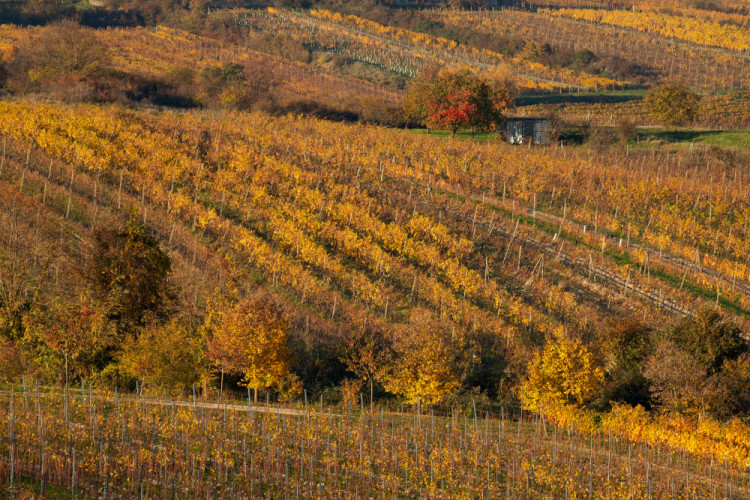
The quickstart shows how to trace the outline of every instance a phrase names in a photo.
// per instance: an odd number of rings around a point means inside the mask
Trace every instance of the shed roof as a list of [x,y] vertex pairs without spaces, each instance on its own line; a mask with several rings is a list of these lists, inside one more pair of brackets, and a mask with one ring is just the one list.
[[506,120],[551,120],[552,118],[548,116],[511,116],[506,118],[508,119]]

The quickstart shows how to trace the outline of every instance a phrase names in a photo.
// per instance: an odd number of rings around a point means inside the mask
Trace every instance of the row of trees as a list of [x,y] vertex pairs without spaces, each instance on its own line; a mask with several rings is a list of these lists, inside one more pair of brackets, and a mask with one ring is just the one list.
[[[447,68],[428,68],[411,82],[404,106],[404,114],[407,122],[417,123],[431,129],[449,130],[453,136],[458,130],[472,130],[480,132],[497,130],[503,122],[503,113],[513,106],[514,95],[516,91],[509,73],[498,68],[485,77],[467,70],[455,70]],[[651,89],[645,95],[646,109],[665,126],[689,125],[698,118],[699,96],[680,82],[668,82]]]
[[[79,377],[95,377],[119,385],[139,380],[151,385],[187,388],[201,382],[205,388],[216,376],[219,391],[224,391],[225,375],[234,375],[232,381],[252,389],[256,400],[259,391],[273,389],[282,397],[299,397],[303,383],[293,369],[295,363],[289,321],[282,304],[268,295],[259,292],[237,301],[217,296],[199,322],[189,321],[180,313],[179,294],[171,277],[171,261],[145,226],[139,224],[135,213],[123,229],[98,231],[88,268],[81,270],[84,285],[72,302],[31,309],[18,322],[4,324],[0,356],[3,361],[2,375],[12,378],[33,367],[67,385]],[[669,328],[652,330],[633,322],[613,326],[597,343],[587,344],[558,331],[530,362],[519,395],[525,407],[535,411],[548,402],[604,409],[616,401],[660,407],[682,413],[706,412],[721,418],[750,414],[750,347],[737,327],[712,310],[703,310],[694,318],[687,318]],[[473,353],[470,359],[462,355],[463,333],[421,308],[414,309],[408,321],[386,332],[365,323],[349,332],[339,358],[353,378],[344,380],[343,397],[353,399],[365,383],[372,402],[376,386],[409,402],[438,403],[467,382],[486,388],[500,381],[509,363],[492,338],[483,336],[481,328],[469,333]]]
[[[282,398],[296,398],[302,393],[302,381],[293,367],[303,368],[314,360],[296,359],[290,321],[283,302],[258,290],[242,298],[216,294],[200,315],[191,314],[173,278],[171,260],[135,211],[124,228],[96,231],[92,252],[81,267],[74,270],[80,284],[68,300],[34,301],[0,314],[0,379],[17,380],[22,374],[69,386],[84,378],[115,386],[133,386],[136,381],[154,386],[185,390],[197,383],[206,393],[210,384],[224,392],[226,376],[231,376],[231,386],[242,385],[251,388],[256,399],[259,391],[272,390]],[[368,384],[371,401],[377,388],[403,397],[409,402],[437,403],[460,386],[467,377],[485,385],[490,384],[474,367],[465,365],[459,335],[453,327],[423,308],[416,308],[408,321],[387,332],[365,322],[348,333],[336,356],[351,378],[344,381],[344,398],[353,398],[364,384]]]
[[632,322],[612,331],[601,346],[593,346],[562,336],[548,343],[529,365],[528,376],[521,389],[521,398],[525,408],[536,411],[546,403],[559,403],[581,407],[589,405],[602,408],[614,402],[638,403],[684,414],[710,414],[723,419],[739,415],[750,416],[750,346],[737,327],[723,318],[715,310],[705,309],[694,318],[686,318],[673,326],[662,330],[649,331]]

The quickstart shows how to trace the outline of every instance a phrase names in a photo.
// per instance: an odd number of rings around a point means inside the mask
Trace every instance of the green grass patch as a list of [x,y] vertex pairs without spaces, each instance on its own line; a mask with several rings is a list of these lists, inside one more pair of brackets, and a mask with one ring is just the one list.
[[567,93],[553,94],[555,93],[535,94],[522,95],[516,98],[516,106],[526,106],[540,104],[569,104],[592,103],[619,103],[643,99],[646,89],[630,89],[628,90],[614,90],[593,92]]
[[[482,142],[495,141],[500,140],[497,132],[482,132],[460,131],[455,134],[455,138],[460,139],[471,139]],[[422,128],[411,128],[407,131],[416,134],[428,135],[437,137],[448,138],[452,137],[450,131],[440,130],[429,130]]]
[[660,140],[672,143],[696,143],[714,145],[724,147],[735,148],[750,151],[750,130],[702,130],[680,129],[649,128],[647,129],[639,129],[639,137],[641,141],[650,139],[655,140]]

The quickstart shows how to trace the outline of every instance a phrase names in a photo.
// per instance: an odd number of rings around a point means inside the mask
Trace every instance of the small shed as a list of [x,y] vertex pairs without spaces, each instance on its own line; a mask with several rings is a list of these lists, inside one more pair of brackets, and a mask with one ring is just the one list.
[[547,117],[537,117],[525,116],[523,117],[515,117],[507,118],[507,133],[508,141],[512,144],[529,144],[545,145],[550,143],[551,137],[551,118]]

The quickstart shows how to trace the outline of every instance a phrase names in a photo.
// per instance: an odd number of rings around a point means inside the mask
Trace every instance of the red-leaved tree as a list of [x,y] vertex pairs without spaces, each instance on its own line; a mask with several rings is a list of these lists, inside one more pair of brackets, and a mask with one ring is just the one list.
[[467,70],[459,71],[445,68],[440,70],[428,69],[412,83],[404,108],[406,119],[416,121],[432,129],[450,130],[453,136],[457,130],[468,130],[483,131],[494,130],[502,117],[502,112],[512,104],[513,87],[508,78],[484,77]]

